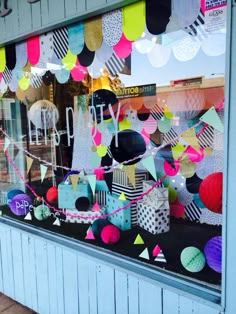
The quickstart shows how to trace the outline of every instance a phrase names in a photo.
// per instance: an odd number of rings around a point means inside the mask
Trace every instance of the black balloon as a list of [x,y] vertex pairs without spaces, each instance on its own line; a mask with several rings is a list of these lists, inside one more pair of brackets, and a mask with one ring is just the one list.
[[[135,131],[131,130],[128,129],[120,132],[112,138],[112,140],[110,146],[110,150],[114,159],[118,162],[123,162],[134,159],[134,158],[144,154],[146,151],[146,144],[141,134]],[[142,159],[138,158],[134,160],[127,163],[123,163],[126,165],[131,165],[136,163]],[[116,148],[116,136],[118,137],[118,145]]]
[[199,188],[202,181],[202,179],[197,176],[196,173],[191,177],[186,179],[186,187],[189,193],[195,194],[199,193]]
[[75,207],[80,211],[87,211],[89,209],[90,203],[89,199],[86,197],[80,197],[76,200],[75,205]]

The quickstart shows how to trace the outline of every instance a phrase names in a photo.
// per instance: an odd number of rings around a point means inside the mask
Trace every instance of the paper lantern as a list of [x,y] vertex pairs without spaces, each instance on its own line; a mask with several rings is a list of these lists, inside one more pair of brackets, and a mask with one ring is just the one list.
[[34,215],[36,219],[40,221],[45,220],[49,217],[51,216],[51,212],[48,206],[47,206],[43,204],[40,205],[35,208],[34,209]]
[[120,239],[120,229],[114,225],[111,224],[104,227],[101,232],[101,238],[104,243],[109,244],[113,244],[117,243]]
[[206,244],[204,248],[204,252],[206,257],[206,261],[209,267],[215,271],[219,273],[223,272],[222,271],[222,238],[221,236],[217,236],[210,239]]
[[205,266],[205,257],[203,253],[198,248],[194,247],[186,247],[181,253],[180,259],[182,264],[184,268],[190,272],[197,273],[195,272],[200,272]]
[[55,126],[58,121],[59,117],[59,113],[57,107],[51,102],[47,100],[39,100],[32,105],[29,111],[29,117],[32,122],[35,126],[37,128],[43,129],[46,128],[46,129],[53,128],[53,126]]
[[223,179],[223,173],[221,172],[218,172],[211,174],[204,179],[201,184],[199,190],[199,195],[201,200],[206,207],[210,210],[214,212],[219,214],[222,213],[222,199]]
[[58,199],[58,188],[56,186],[52,186],[54,187],[49,188],[46,194],[46,198],[48,202],[53,204],[57,203]]
[[10,208],[13,213],[18,216],[24,216],[29,212],[31,208],[33,208],[32,204],[32,200],[30,196],[24,193],[22,194],[18,194],[14,197],[12,199],[10,204]]
[[91,227],[93,233],[95,237],[100,237],[102,229],[106,226],[111,224],[107,219],[99,218],[100,219],[96,219],[93,223]]

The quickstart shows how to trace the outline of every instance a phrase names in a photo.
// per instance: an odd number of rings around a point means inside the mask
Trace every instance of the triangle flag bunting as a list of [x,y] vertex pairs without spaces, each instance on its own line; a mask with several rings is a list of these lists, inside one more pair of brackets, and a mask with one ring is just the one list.
[[32,216],[30,212],[28,212],[26,216],[25,215],[24,220],[32,220]]
[[92,209],[94,211],[100,211],[101,209],[97,201],[93,206]]
[[161,248],[158,246],[160,245],[156,245],[153,250],[152,253],[152,254],[154,257],[158,256],[159,252],[160,254]]
[[77,174],[72,174],[74,175],[70,175],[70,178],[74,191],[78,190],[77,189],[79,179],[79,175]]
[[135,165],[131,165],[129,166],[125,166],[123,169],[127,175],[128,177],[129,182],[131,183],[134,188],[135,186]]
[[202,122],[204,122],[213,127],[219,131],[222,132],[224,131],[224,127],[219,116],[216,111],[214,107],[211,107],[208,111],[199,118]]
[[118,199],[123,201],[127,200],[125,195],[124,192],[122,192],[119,197]]
[[92,190],[93,195],[95,194],[96,180],[96,175],[89,175],[85,176],[87,177],[89,183]]
[[153,178],[157,181],[156,167],[155,166],[154,158],[151,154],[151,156],[149,156],[141,160],[141,162],[145,168],[149,171]]
[[199,152],[200,150],[200,146],[198,140],[196,136],[195,129],[193,128],[189,128],[180,135],[183,140],[189,145],[193,147],[195,150]]
[[53,222],[53,225],[60,226],[61,226],[61,223],[59,218],[55,218],[57,219]]
[[150,259],[148,250],[146,247],[143,252],[139,255],[139,257],[149,260]]
[[4,152],[7,150],[10,144],[10,139],[7,137],[5,137],[4,150]]
[[33,159],[31,157],[27,156],[26,156],[27,170],[27,174],[28,174],[30,170],[33,163]]
[[144,244],[144,242],[141,236],[139,235],[141,234],[138,234],[134,242],[135,246],[136,245]]
[[41,177],[41,181],[42,183],[44,179],[47,171],[48,167],[44,165],[40,165]]
[[156,258],[155,257],[155,261],[165,263],[167,262],[163,253],[161,249],[160,251]]
[[94,240],[95,238],[93,233],[91,229],[90,229],[85,238],[85,239]]

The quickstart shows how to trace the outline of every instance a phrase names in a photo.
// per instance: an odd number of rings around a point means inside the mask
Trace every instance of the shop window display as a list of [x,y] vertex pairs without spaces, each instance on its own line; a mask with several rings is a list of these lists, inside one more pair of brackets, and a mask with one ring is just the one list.
[[224,81],[225,25],[225,17],[214,19],[212,12],[216,10],[226,11],[226,2],[212,8],[204,1],[188,4],[189,16],[176,1],[168,1],[144,1],[29,39],[0,49],[1,90],[1,156],[0,184],[2,214],[32,225],[48,229],[106,249],[145,263],[154,267],[221,288],[221,247],[223,159]]

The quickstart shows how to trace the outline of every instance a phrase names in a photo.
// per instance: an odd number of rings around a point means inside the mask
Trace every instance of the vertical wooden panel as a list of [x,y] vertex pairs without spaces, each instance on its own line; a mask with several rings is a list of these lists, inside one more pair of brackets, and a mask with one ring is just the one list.
[[56,247],[56,271],[57,281],[56,279],[57,285],[57,299],[58,313],[56,314],[63,314],[65,313],[64,296],[64,284],[63,277],[64,279],[63,268],[63,263],[62,250],[60,247]]
[[29,33],[32,29],[32,23],[31,10],[31,6],[27,1],[23,0],[18,0],[18,7],[19,25],[19,29],[20,33]]
[[128,291],[129,301],[128,299],[129,305],[129,314],[134,314],[139,313],[139,285],[138,280],[136,277],[129,275],[128,278]]
[[92,0],[94,1],[87,0],[87,10],[97,9],[95,8],[100,7],[107,5],[106,4],[106,0]]
[[[34,237],[30,235],[29,234],[27,241],[25,240],[24,246],[26,245],[27,247],[23,247],[23,252],[25,252],[25,257],[27,257],[27,249],[28,251],[29,261],[29,265],[26,264],[25,275],[27,272],[27,276],[29,276],[29,284],[26,289],[30,290],[29,293],[31,293],[31,308],[38,312],[38,299],[37,286],[36,267],[36,261],[35,246]],[[28,268],[26,267],[29,266]]]
[[65,0],[49,1],[48,3],[49,7],[49,19],[50,23],[53,23],[55,21],[62,20],[64,18],[65,10]]
[[97,290],[97,273],[96,262],[89,260],[88,262],[88,266],[89,284],[89,301],[90,313],[92,314],[96,314],[98,313],[98,309]]
[[38,309],[39,313],[43,313],[45,314],[49,313],[49,299],[48,278],[47,258],[46,251],[46,242],[37,238],[35,240],[35,246],[36,268],[37,283],[38,299]]
[[148,314],[146,313],[153,314],[162,314],[162,289],[155,285],[150,283],[143,280],[139,282],[139,306],[140,314]]
[[77,8],[77,0],[65,0],[65,15],[67,18],[76,14]]
[[2,274],[2,290],[0,290],[6,294],[9,292],[8,272],[8,268],[7,251],[7,243],[5,237],[5,230],[4,226],[1,225],[0,229],[0,233],[1,251],[1,256]]
[[23,304],[25,303],[25,298],[24,293],[25,289],[24,284],[24,280],[23,261],[22,250],[21,235],[20,231],[15,230],[17,229],[12,229],[11,232],[12,255],[13,266],[14,272],[14,276],[15,296],[15,300]]
[[77,13],[80,14],[80,13],[85,11],[86,9],[86,0],[77,0]]
[[41,20],[42,26],[45,26],[50,23],[49,16],[49,1],[52,1],[50,0],[43,0],[39,1],[41,2]]
[[88,262],[86,258],[80,255],[77,256],[78,277],[79,297],[78,296],[79,301],[79,313],[89,313],[89,273]]
[[192,313],[197,314],[219,314],[219,310],[215,309],[203,304],[195,302],[193,302],[193,309]]
[[98,313],[101,314],[108,314],[115,313],[115,295],[114,274],[114,269],[105,265],[98,265],[97,272],[97,277],[98,299]]
[[175,314],[179,314],[179,295],[168,290],[164,289],[163,290],[163,314],[168,314],[170,313]]
[[179,313],[182,314],[188,314],[193,312],[193,302],[192,300],[182,296],[180,296],[179,299]]
[[65,313],[76,314],[80,313],[79,312],[78,297],[78,285],[77,264],[77,258],[76,254],[71,251],[65,250],[64,249],[63,256],[63,262],[64,284],[64,293],[65,309]]
[[6,245],[8,269],[8,274],[6,280],[8,281],[9,287],[9,292],[8,296],[14,299],[15,298],[14,283],[14,274],[13,261],[12,254],[11,235],[11,229],[6,227],[5,232],[6,238],[5,236]]
[[41,12],[42,0],[41,1],[31,4],[32,23],[32,28],[35,29],[35,28],[37,29],[41,27],[42,23],[42,16]]
[[7,35],[5,24],[5,19],[1,17],[0,18],[0,42],[4,42],[5,39]]
[[115,294],[116,310],[116,314],[128,314],[128,277],[126,273],[116,270],[115,273]]
[[55,245],[48,243],[47,246],[47,255],[48,273],[49,293],[49,302],[50,314],[59,312],[58,310],[57,295],[60,288],[57,283],[57,275],[56,266],[57,268],[56,261],[56,252]]
[[8,8],[12,8],[12,12],[4,18],[5,20],[6,27],[6,31],[7,33],[6,38],[11,38],[17,36],[19,33],[19,23],[18,0],[8,0]]
[[[2,250],[1,237],[0,240],[0,292],[3,292],[4,288],[3,285],[3,273],[2,262],[2,258],[3,254]],[[1,236],[1,231],[0,233],[0,238]]]

